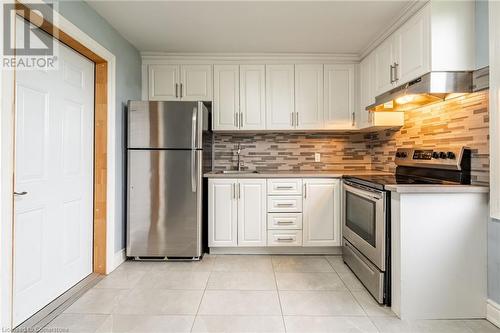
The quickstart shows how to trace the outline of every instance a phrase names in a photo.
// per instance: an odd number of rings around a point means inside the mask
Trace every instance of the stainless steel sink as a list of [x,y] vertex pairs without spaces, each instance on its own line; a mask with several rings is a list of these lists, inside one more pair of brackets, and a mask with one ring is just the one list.
[[223,171],[219,171],[216,173],[223,174],[258,174],[259,172],[260,171],[254,170],[239,170],[241,171],[235,170],[221,170]]

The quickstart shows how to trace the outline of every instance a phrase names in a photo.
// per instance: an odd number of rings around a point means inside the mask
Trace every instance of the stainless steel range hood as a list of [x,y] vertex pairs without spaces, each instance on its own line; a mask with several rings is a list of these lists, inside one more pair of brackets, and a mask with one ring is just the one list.
[[434,102],[441,101],[460,96],[473,91],[473,72],[469,71],[458,71],[456,72],[430,72],[410,82],[406,83],[383,94],[376,97],[376,102],[365,109],[370,111],[407,111],[421,107]]

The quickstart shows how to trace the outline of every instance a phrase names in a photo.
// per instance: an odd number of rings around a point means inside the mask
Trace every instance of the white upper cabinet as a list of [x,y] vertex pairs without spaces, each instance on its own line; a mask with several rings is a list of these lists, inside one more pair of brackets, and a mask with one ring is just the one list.
[[327,129],[348,129],[355,128],[356,124],[354,104],[355,72],[355,65],[350,64],[340,65],[324,65],[324,127]]
[[181,65],[180,95],[183,101],[212,101],[212,65]]
[[243,130],[262,130],[266,128],[266,112],[265,89],[265,65],[240,65],[240,107],[241,117],[240,128]]
[[266,128],[269,130],[275,130],[292,129],[295,123],[294,118],[295,118],[294,91],[294,65],[266,65]]
[[180,69],[178,65],[149,65],[148,68],[149,85],[148,83],[149,100],[161,100],[170,101],[179,99],[179,87]]
[[475,5],[476,1],[431,1],[428,5],[427,14],[430,18],[430,66],[432,71],[466,71],[475,69],[475,52],[476,48],[475,41]]
[[392,89],[395,85],[396,79],[395,81],[396,53],[397,46],[395,37],[391,36],[381,44],[378,48],[374,50],[375,81],[375,91],[377,96]]
[[266,179],[239,179],[237,185],[238,192],[237,196],[238,200],[238,246],[266,246],[267,242],[266,185]]
[[358,118],[356,122],[358,129],[377,128],[381,129],[388,128],[400,127],[404,125],[404,112],[370,112],[366,110],[366,107],[372,105],[375,101],[376,94],[375,91],[375,59],[373,52],[361,61],[359,68],[360,68],[359,85],[360,85]]
[[322,129],[324,125],[323,90],[323,65],[319,64],[308,65],[306,64],[302,64],[298,65],[295,65],[295,111],[294,126],[298,129]]
[[373,51],[375,59],[375,91],[376,95],[382,94],[397,86],[409,82],[430,71],[469,71],[475,68],[474,16],[475,10],[474,1],[430,1],[379,46]]
[[240,101],[239,82],[239,65],[214,65],[214,89],[213,112],[213,130],[236,130],[240,128],[241,120],[239,105]]
[[174,101],[212,101],[212,65],[180,65],[152,64],[148,66],[148,75],[149,79],[148,90],[148,94],[149,100]]
[[340,198],[340,179],[304,179],[303,208],[303,246],[339,246],[341,245]]
[[359,106],[358,127],[360,128],[369,127],[369,113],[366,109],[367,106],[371,105],[375,102],[374,81],[374,54],[372,53],[361,61],[359,68]]
[[395,34],[395,41],[397,48],[395,58],[396,67],[393,71],[398,84],[406,83],[430,71],[430,35],[429,12],[429,7],[427,6],[419,12],[404,24]]

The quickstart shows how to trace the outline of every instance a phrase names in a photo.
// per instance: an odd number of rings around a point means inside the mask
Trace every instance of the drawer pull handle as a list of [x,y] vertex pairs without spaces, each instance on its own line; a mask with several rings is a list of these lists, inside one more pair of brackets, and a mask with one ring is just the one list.
[[277,224],[292,224],[295,222],[291,221],[277,221]]
[[276,206],[281,207],[291,207],[294,205],[289,203],[289,204],[278,203],[277,205],[276,203]]
[[277,240],[278,241],[294,241],[294,238],[292,237],[282,238],[278,237]]
[[280,189],[293,189],[293,186],[278,186],[275,188]]

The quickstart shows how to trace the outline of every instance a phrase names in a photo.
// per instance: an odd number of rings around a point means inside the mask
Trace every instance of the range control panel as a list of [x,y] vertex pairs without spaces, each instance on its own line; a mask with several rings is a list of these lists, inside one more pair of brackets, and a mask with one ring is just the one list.
[[436,149],[426,148],[398,148],[395,155],[395,163],[399,166],[426,167],[431,168],[446,169],[461,170],[462,160],[463,158],[468,156],[470,159],[470,150],[464,147],[456,147],[452,148],[440,148]]

